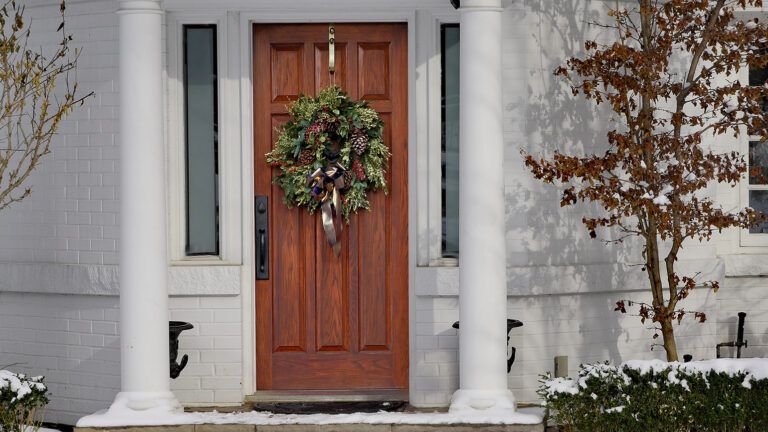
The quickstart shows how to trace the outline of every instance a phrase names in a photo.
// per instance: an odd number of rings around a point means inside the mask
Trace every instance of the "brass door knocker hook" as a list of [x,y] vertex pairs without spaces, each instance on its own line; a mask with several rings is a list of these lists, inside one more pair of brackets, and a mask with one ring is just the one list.
[[335,70],[335,28],[333,24],[330,24],[328,34],[328,43],[329,59],[328,66],[330,74],[334,74]]

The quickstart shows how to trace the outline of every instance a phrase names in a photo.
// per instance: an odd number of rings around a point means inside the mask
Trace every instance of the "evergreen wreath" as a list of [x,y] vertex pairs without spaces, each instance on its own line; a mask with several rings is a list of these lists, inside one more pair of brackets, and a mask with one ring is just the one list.
[[[285,202],[288,206],[306,207],[311,214],[319,208],[326,195],[336,188],[340,194],[341,213],[348,224],[350,214],[355,213],[360,209],[371,209],[366,193],[379,190],[387,191],[385,178],[390,152],[382,140],[383,123],[377,112],[364,101],[354,101],[336,85],[320,91],[317,97],[302,95],[287,107],[290,119],[277,129],[278,137],[273,150],[266,155],[267,162],[278,171],[272,182],[283,189]],[[333,168],[332,179],[326,174],[326,181],[317,187],[312,182],[313,173],[317,174],[318,170],[328,172],[329,168]]]

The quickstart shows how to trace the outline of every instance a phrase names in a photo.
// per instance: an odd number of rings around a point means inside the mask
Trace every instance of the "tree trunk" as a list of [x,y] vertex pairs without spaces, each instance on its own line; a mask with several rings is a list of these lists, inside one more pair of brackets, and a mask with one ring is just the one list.
[[[661,273],[656,221],[654,215],[649,215],[647,220],[648,232],[646,236],[645,254],[646,264],[646,269],[652,294],[654,308],[665,310],[665,302],[661,277]],[[662,318],[661,324],[663,340],[663,345],[667,355],[667,361],[677,361],[678,357],[672,324],[669,317],[665,314]]]
[[667,362],[678,361],[678,358],[676,344],[672,323],[667,321],[661,323],[662,332],[663,340],[663,345],[665,349],[667,357]]

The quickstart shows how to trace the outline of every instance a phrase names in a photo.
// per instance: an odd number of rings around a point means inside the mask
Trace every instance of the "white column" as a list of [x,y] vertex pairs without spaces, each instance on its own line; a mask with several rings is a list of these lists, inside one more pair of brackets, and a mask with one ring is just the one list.
[[460,11],[460,211],[460,388],[453,396],[450,412],[473,411],[501,414],[512,413],[515,409],[514,397],[507,387],[506,360],[506,287],[505,204],[503,163],[504,155],[502,128],[502,80],[501,51],[502,33],[500,0],[462,0]]
[[170,389],[169,368],[167,264],[166,240],[165,159],[163,147],[163,120],[161,43],[162,11],[157,0],[120,0],[118,9],[119,35],[120,153],[121,196],[119,268],[120,306],[121,390],[109,411],[116,414],[127,409],[151,415],[178,411],[181,407]]

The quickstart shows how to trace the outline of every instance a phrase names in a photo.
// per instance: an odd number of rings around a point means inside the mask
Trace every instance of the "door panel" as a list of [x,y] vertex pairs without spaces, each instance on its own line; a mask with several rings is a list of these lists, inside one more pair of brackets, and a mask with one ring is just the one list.
[[[257,389],[405,389],[408,381],[408,348],[407,127],[407,34],[405,24],[336,24],[336,73],[328,74],[328,26],[321,24],[254,25],[254,193],[269,197],[270,235],[270,280],[256,280]],[[327,244],[318,214],[310,215],[303,209],[288,209],[283,202],[282,191],[271,183],[272,173],[263,156],[272,149],[276,136],[273,128],[287,121],[285,105],[302,94],[313,94],[333,83],[344,88],[351,97],[366,99],[380,114],[385,126],[383,139],[393,153],[387,175],[389,192],[369,193],[372,211],[363,211],[353,216],[341,235],[342,251],[338,258]]]

